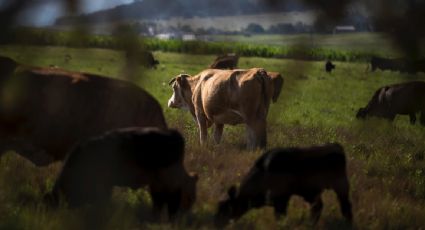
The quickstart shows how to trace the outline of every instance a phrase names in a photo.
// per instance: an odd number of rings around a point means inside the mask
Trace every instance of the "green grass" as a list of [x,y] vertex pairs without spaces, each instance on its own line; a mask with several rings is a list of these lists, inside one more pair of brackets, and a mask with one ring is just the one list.
[[[425,128],[418,125],[411,126],[407,116],[400,116],[392,123],[377,119],[359,121],[354,118],[357,109],[366,104],[376,89],[387,84],[425,78],[423,73],[414,76],[392,72],[365,73],[366,63],[336,62],[337,68],[331,75],[323,71],[324,63],[276,59],[241,57],[240,68],[263,67],[267,70],[281,72],[285,79],[283,91],[277,103],[271,105],[268,121],[269,147],[304,146],[329,142],[341,142],[347,153],[355,227],[361,229],[417,229],[425,226]],[[105,229],[210,229],[217,202],[224,198],[228,187],[239,182],[261,152],[248,152],[241,149],[245,142],[244,126],[225,127],[223,143],[217,146],[211,145],[205,148],[199,146],[196,124],[187,112],[167,108],[166,103],[172,92],[167,83],[174,76],[183,72],[195,74],[210,64],[215,56],[201,55],[185,55],[174,53],[154,52],[161,63],[157,69],[137,72],[134,81],[155,96],[162,106],[169,126],[180,130],[184,135],[187,143],[186,154],[186,167],[191,171],[199,173],[198,196],[192,215],[184,218],[176,224],[147,222],[143,220],[149,212],[151,201],[145,190],[133,191],[119,189],[114,193],[113,202],[105,212],[108,217],[99,222]],[[44,168],[37,168],[14,153],[9,153],[0,160],[0,229],[78,229],[92,225],[94,220],[87,221],[92,210],[80,209],[74,210],[63,207],[53,211],[41,203],[43,194],[50,190],[61,163]],[[97,49],[76,49],[56,47],[40,47],[0,46],[0,54],[10,56],[21,62],[31,65],[44,66],[54,65],[73,70],[103,74],[120,78],[124,65],[123,54],[116,51]],[[232,229],[309,229],[314,228],[309,221],[308,206],[297,196],[290,201],[288,216],[275,220],[272,208],[253,210],[228,227]],[[323,195],[325,206],[317,229],[343,229],[348,227],[341,216],[334,192],[327,191]],[[67,63],[64,56],[69,53],[73,58]]]

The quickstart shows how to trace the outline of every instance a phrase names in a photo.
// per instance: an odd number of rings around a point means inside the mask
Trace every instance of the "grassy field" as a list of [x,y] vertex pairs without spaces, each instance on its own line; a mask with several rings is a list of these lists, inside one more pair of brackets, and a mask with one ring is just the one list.
[[289,46],[303,44],[307,46],[313,46],[336,49],[340,49],[360,51],[366,51],[376,53],[389,53],[398,52],[392,45],[387,35],[380,33],[359,33],[325,34],[317,34],[312,34],[276,35],[271,34],[246,36],[240,35],[211,35],[211,39],[217,41],[240,42],[244,42],[254,44],[284,45]]
[[[347,155],[354,215],[354,227],[361,229],[419,229],[425,227],[425,129],[419,125],[411,126],[407,116],[398,117],[393,124],[377,119],[362,121],[355,120],[355,113],[359,107],[364,106],[377,88],[386,84],[424,78],[425,74],[411,75],[379,71],[372,73],[365,72],[366,63],[336,62],[336,71],[327,75],[323,69],[324,62],[310,62],[276,59],[241,57],[240,68],[263,67],[268,70],[281,72],[286,81],[278,103],[271,105],[268,121],[269,147],[305,146],[330,142],[340,142],[344,147]],[[43,168],[36,168],[32,164],[13,153],[6,154],[0,161],[0,229],[92,229],[94,225],[109,229],[211,229],[217,202],[225,197],[226,191],[232,184],[238,184],[244,175],[261,152],[248,152],[244,150],[245,135],[243,126],[225,127],[223,143],[217,146],[211,145],[205,148],[199,147],[196,125],[187,112],[167,108],[166,103],[172,92],[167,83],[174,76],[182,72],[195,74],[210,64],[215,56],[201,55],[187,55],[157,52],[153,54],[162,62],[157,69],[137,72],[134,81],[155,96],[162,106],[169,126],[180,130],[184,135],[187,143],[186,152],[186,165],[189,170],[199,173],[198,195],[193,214],[182,218],[177,224],[144,222],[151,204],[150,196],[143,190],[133,191],[126,189],[116,189],[111,204],[105,212],[108,217],[97,222],[92,219],[90,210],[84,209],[73,210],[63,207],[57,210],[50,209],[41,202],[43,195],[50,190],[62,163]],[[34,47],[0,46],[0,55],[6,55],[26,64],[40,66],[56,65],[68,69],[103,74],[119,78],[124,66],[123,54],[116,51],[97,49],[76,49],[56,47]],[[308,206],[297,196],[291,200],[287,216],[275,220],[272,208],[264,208],[250,211],[238,221],[229,225],[228,229],[314,229],[309,219]],[[324,209],[317,229],[343,229],[349,227],[340,214],[335,194],[329,190],[323,194]],[[73,57],[69,62],[64,59],[67,53]]]

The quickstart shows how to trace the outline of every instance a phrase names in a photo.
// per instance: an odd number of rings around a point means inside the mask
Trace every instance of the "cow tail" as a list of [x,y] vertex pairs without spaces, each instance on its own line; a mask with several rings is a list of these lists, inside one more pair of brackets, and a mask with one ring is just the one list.
[[263,98],[263,101],[267,107],[270,103],[271,95],[269,95],[270,91],[270,90],[268,87],[270,86],[269,81],[271,81],[271,80],[267,74],[267,72],[263,69],[259,70],[260,78],[259,76],[260,83],[261,81],[261,86],[262,90],[261,94]]

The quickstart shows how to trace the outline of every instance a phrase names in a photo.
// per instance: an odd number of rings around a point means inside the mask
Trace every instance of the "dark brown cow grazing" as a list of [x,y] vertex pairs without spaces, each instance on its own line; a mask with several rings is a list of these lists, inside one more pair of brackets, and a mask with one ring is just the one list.
[[378,117],[387,119],[393,121],[397,114],[406,115],[410,115],[410,121],[413,125],[416,121],[416,113],[421,112],[420,120],[421,124],[425,126],[425,82],[419,81],[414,81],[410,82],[385,86],[377,90],[365,108],[360,108],[356,115],[357,118]]
[[214,69],[234,69],[236,68],[238,63],[239,57],[237,54],[231,53],[230,54],[226,54],[218,56],[214,61],[213,64],[210,65],[209,68]]
[[[277,100],[283,81],[279,73],[272,73],[270,77],[265,70],[260,68],[254,68],[247,70],[228,70],[208,69],[203,71],[197,75],[192,77],[184,74],[177,76],[170,81],[173,88],[173,94],[167,103],[170,108],[177,108],[188,109],[198,124],[201,144],[207,143],[208,128],[215,124],[214,139],[216,143],[220,143],[222,135],[224,124],[236,125],[241,123],[246,124],[247,130],[247,149],[253,149],[259,147],[265,147],[267,138],[266,127],[266,120],[270,103]],[[277,85],[272,85],[276,82]]]
[[425,59],[410,59],[402,58],[392,59],[376,57],[372,57],[370,62],[371,70],[374,71],[378,69],[381,69],[382,71],[387,70],[393,71],[406,72],[412,74],[419,72],[425,72]]
[[189,175],[183,166],[184,156],[184,140],[180,133],[174,130],[162,130],[150,128],[127,128],[110,132],[98,137],[91,138],[76,145],[70,152],[65,162],[62,170],[54,186],[52,193],[48,198],[56,204],[61,196],[72,207],[88,204],[101,205],[110,199],[113,186],[129,187],[135,189],[147,185],[153,200],[154,214],[160,214],[161,210],[168,207],[169,216],[173,217],[179,211],[188,211],[196,200],[196,189],[197,175]]
[[323,205],[321,194],[324,189],[333,189],[337,195],[343,215],[351,222],[352,218],[351,203],[349,199],[349,182],[347,177],[345,153],[341,145],[337,144],[328,144],[328,145],[309,147],[311,148],[279,148],[268,151],[259,158],[241,183],[239,193],[234,185],[228,192],[229,198],[219,203],[218,210],[215,220],[217,225],[222,226],[227,223],[229,219],[240,217],[250,209],[261,207],[265,205],[272,205],[277,216],[286,213],[288,203],[292,195],[299,195],[312,205],[311,210],[311,214],[314,222],[317,222],[320,216]]
[[152,126],[162,128],[167,127],[160,105],[152,96],[142,89],[128,82],[122,81],[85,73],[71,72],[55,68],[26,68],[22,66],[13,71],[0,71],[1,72],[14,72],[10,74],[1,74],[0,79],[0,157],[6,150],[13,150],[39,166],[50,164],[51,162],[63,160],[69,148],[79,140],[103,133],[112,129],[137,126],[142,127]]

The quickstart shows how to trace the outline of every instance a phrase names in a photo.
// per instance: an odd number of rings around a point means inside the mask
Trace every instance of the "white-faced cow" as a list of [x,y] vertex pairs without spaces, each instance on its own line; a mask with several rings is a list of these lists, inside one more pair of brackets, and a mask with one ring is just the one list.
[[[37,165],[47,165],[54,161],[63,160],[69,148],[79,140],[103,133],[112,129],[128,127],[146,127],[151,126],[161,128],[167,127],[160,105],[154,98],[145,91],[133,84],[127,82],[85,73],[71,72],[56,68],[31,68],[18,65],[13,60],[6,58],[0,58],[0,107],[0,157],[6,150],[14,150]],[[16,68],[11,67],[14,62]]]
[[54,205],[57,204],[61,197],[72,207],[76,207],[87,204],[100,206],[109,200],[113,186],[128,187],[135,189],[147,186],[152,197],[154,213],[158,216],[164,208],[168,208],[169,217],[173,217],[180,211],[188,211],[196,200],[196,183],[198,178],[196,174],[190,175],[186,170],[183,164],[184,160],[184,140],[180,133],[174,130],[161,130],[154,128],[126,128],[111,131],[103,135],[85,140],[76,145],[70,152],[65,162],[61,172],[54,186],[52,193],[45,197]]
[[228,192],[228,199],[220,202],[218,206],[218,211],[215,218],[216,224],[221,227],[227,223],[230,219],[236,219],[240,217],[249,210],[253,208],[258,208],[267,205],[273,206],[278,217],[283,214],[286,214],[288,203],[292,195],[299,195],[312,205],[311,209],[311,213],[314,223],[319,219],[323,206],[321,194],[325,189],[330,189],[334,190],[338,198],[343,215],[351,222],[352,216],[351,203],[349,199],[349,182],[346,171],[346,162],[344,150],[339,144],[328,144],[321,146],[315,146],[307,148],[279,148],[268,151],[261,156],[254,164],[243,180],[238,191],[235,186],[231,187]]
[[376,117],[384,118],[393,121],[397,114],[405,115],[409,115],[411,124],[415,124],[416,120],[416,114],[420,112],[420,123],[425,126],[425,82],[419,81],[409,82],[385,86],[378,89],[374,94],[365,108],[360,108],[356,115],[357,118]]
[[283,82],[283,78],[277,73],[272,73],[270,77],[265,70],[260,68],[255,68],[247,70],[228,70],[208,69],[203,71],[194,77],[184,74],[179,75],[170,81],[174,92],[167,105],[172,108],[181,108],[189,110],[198,124],[201,145],[207,142],[207,128],[215,124],[214,137],[216,143],[220,142],[223,130],[224,124],[234,125],[243,123],[246,124],[248,136],[247,145],[248,149],[252,149],[266,146],[266,120],[271,100],[276,101],[279,95]]

